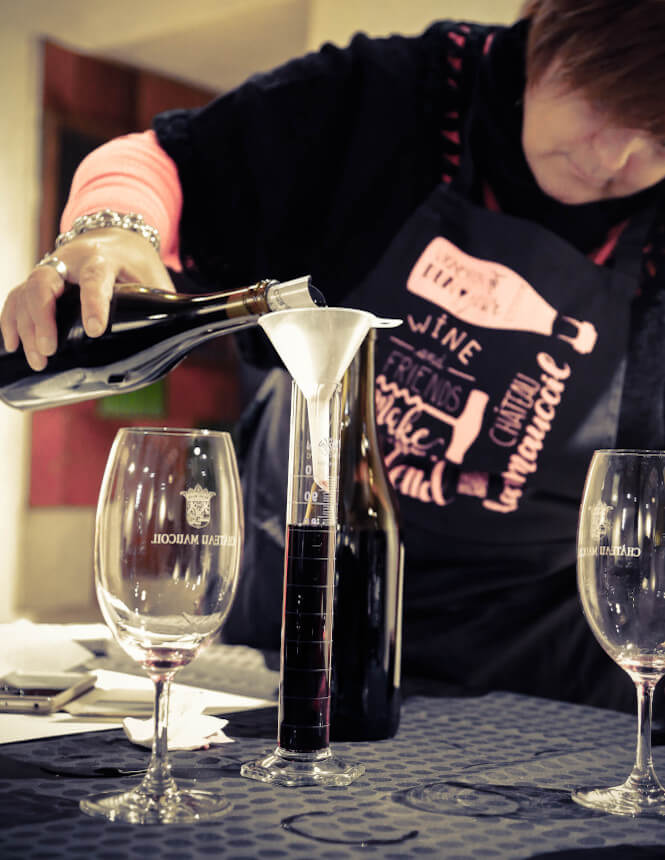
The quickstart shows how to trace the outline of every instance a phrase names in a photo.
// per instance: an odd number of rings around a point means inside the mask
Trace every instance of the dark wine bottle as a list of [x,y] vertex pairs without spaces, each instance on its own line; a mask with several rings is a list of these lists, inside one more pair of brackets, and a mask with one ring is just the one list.
[[403,574],[403,551],[396,498],[384,465],[376,429],[374,391],[374,350],[375,331],[371,329],[343,378],[343,412],[341,442],[338,519],[336,549],[331,682],[331,740],[373,740],[392,737],[399,726]]
[[260,314],[297,307],[314,307],[326,302],[307,277],[285,282],[265,280],[251,286],[231,291],[194,295],[172,293],[136,284],[117,285],[111,303],[108,327],[99,338],[88,337],[83,329],[79,286],[68,284],[56,304],[58,347],[44,370],[34,371],[29,367],[22,348],[11,354],[0,348],[0,400],[18,409],[38,409],[136,390],[162,377],[182,360],[192,349],[213,338],[256,324]]

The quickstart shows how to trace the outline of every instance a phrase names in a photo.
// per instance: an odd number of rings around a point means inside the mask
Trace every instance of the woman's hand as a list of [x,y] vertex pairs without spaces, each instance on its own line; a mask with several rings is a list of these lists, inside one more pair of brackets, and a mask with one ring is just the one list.
[[[80,235],[53,253],[67,268],[67,281],[80,284],[81,306],[84,329],[90,337],[100,336],[106,328],[113,289],[116,283],[135,282],[173,292],[174,287],[167,271],[154,248],[143,236],[119,227],[95,229]],[[57,332],[55,318],[55,303],[64,290],[65,281],[52,266],[38,266],[33,269],[26,281],[13,289],[8,295],[0,317],[0,327],[6,351],[15,351],[21,342],[29,364],[35,370],[42,370],[57,347]]]

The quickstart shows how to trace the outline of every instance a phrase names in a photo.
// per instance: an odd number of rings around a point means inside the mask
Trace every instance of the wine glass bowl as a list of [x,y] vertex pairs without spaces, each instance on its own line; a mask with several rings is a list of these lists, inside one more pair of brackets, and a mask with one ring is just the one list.
[[572,798],[584,806],[618,814],[635,815],[665,815],[665,792],[654,771],[651,753],[651,713],[653,689],[665,672],[665,452],[652,451],[605,450],[595,452],[588,471],[580,512],[577,547],[578,588],[584,614],[595,637],[611,658],[626,671],[636,685],[638,718],[636,762],[625,783],[606,789],[576,790]]
[[167,753],[168,687],[177,670],[191,661],[220,630],[235,594],[243,539],[242,497],[234,451],[229,434],[200,430],[137,428],[123,428],[117,432],[107,463],[97,507],[95,530],[95,581],[98,600],[104,618],[120,646],[139,663],[155,684],[155,737],[152,757],[145,779],[137,788],[119,795],[109,794],[83,800],[80,807],[89,814],[138,823],[183,822],[222,816],[231,805],[219,794],[179,789],[171,776]]

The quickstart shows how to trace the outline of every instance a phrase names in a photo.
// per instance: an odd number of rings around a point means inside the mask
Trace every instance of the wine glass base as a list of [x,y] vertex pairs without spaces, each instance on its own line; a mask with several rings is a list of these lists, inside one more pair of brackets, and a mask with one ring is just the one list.
[[191,823],[219,818],[227,814],[232,807],[232,803],[219,793],[190,790],[182,790],[156,798],[138,789],[134,789],[123,793],[104,793],[80,800],[80,809],[88,815],[100,817],[113,821],[141,824]]
[[348,764],[333,754],[329,749],[314,753],[300,753],[287,751],[277,747],[274,752],[257,761],[243,764],[240,771],[242,776],[260,781],[289,787],[311,785],[346,786],[365,773],[365,766],[358,764]]
[[660,817],[665,816],[665,791],[659,788],[648,792],[637,792],[635,787],[624,784],[605,789],[574,790],[571,796],[574,802],[588,808],[612,814],[631,816],[647,816]]

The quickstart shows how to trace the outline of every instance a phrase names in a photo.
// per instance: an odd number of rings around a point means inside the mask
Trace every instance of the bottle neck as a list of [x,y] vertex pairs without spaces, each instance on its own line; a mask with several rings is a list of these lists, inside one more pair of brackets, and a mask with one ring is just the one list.
[[350,444],[355,446],[357,455],[368,457],[373,449],[378,451],[378,444],[375,414],[375,380],[374,376],[375,358],[375,344],[376,334],[374,329],[370,329],[347,372],[344,382],[345,394],[343,428]]
[[343,382],[344,401],[340,461],[340,493],[339,522],[343,528],[376,530],[385,529],[397,535],[397,501],[384,462],[376,422],[375,395],[375,350],[376,332],[371,329],[348,370]]
[[228,319],[239,320],[243,318],[264,314],[271,310],[267,300],[268,285],[272,282],[265,280],[252,285],[235,290],[216,293],[204,294],[198,296],[188,297],[192,302],[209,311],[224,311]]
[[375,412],[375,351],[376,331],[372,328],[368,333],[360,348],[358,371],[358,390],[357,394],[359,414],[363,428],[363,432],[367,435],[370,445],[377,445],[377,434]]

